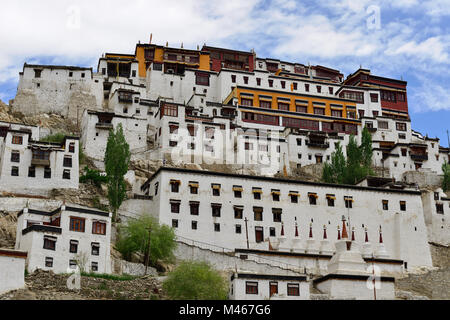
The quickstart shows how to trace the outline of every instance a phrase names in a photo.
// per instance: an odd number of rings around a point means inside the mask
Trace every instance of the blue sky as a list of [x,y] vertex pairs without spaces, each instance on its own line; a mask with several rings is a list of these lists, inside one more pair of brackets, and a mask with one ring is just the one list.
[[133,53],[136,42],[148,42],[152,32],[154,43],[180,46],[183,41],[184,48],[195,48],[204,44],[244,50],[254,49],[259,57],[269,57],[312,65],[319,64],[338,69],[346,76],[361,66],[370,69],[375,75],[408,80],[408,100],[413,129],[441,140],[441,145],[448,146],[446,130],[450,129],[450,0],[399,0],[395,1],[345,0],[334,1],[252,0],[240,1],[204,0],[164,1],[130,0],[126,2],[115,0],[78,0],[42,1],[22,0],[3,3],[0,17],[0,99],[7,101],[15,96],[19,74],[24,62],[33,63],[87,66],[96,69],[98,58],[105,52]]

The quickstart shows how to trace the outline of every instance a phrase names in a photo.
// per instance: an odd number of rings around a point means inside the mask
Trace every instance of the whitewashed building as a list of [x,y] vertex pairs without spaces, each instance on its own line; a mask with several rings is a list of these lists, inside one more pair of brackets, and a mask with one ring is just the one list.
[[21,130],[7,129],[6,134],[0,140],[0,189],[3,191],[25,193],[31,193],[50,190],[56,188],[78,189],[79,181],[79,137],[66,136],[62,143],[50,143],[33,140],[33,132],[29,130]]
[[22,251],[3,249],[0,248],[0,294],[13,290],[21,289],[25,287],[25,282],[24,278],[25,274],[25,262],[27,258],[27,253]]
[[73,119],[81,119],[84,109],[100,109],[103,101],[103,79],[95,74],[91,68],[87,68],[71,66],[39,65],[33,65],[24,63],[23,71],[19,74],[19,81],[17,94],[12,105],[13,109],[27,115],[36,115],[42,113],[55,113]]
[[[238,248],[246,248],[258,250],[273,250],[313,254],[329,254],[334,242],[339,236],[339,227],[342,216],[347,217],[348,226],[354,233],[355,241],[364,246],[366,255],[403,261],[406,268],[432,265],[422,205],[421,193],[417,191],[328,184],[267,177],[162,167],[140,187],[143,193],[152,197],[152,213],[161,223],[174,227],[177,235],[187,239],[199,241],[226,248],[232,251]],[[378,254],[376,249],[380,236],[381,227],[387,254]]]
[[230,279],[230,285],[229,298],[232,300],[309,300],[310,296],[310,285],[305,274],[296,276],[292,275],[276,275],[239,272],[232,275]]
[[45,211],[28,208],[24,208],[18,216],[16,242],[15,248],[28,253],[26,264],[28,272],[33,272],[37,269],[46,270],[51,270],[56,273],[69,273],[78,267],[84,272],[111,273],[110,247],[111,227],[111,213],[78,206],[65,204],[52,211]]
[[147,131],[148,123],[146,119],[141,117],[120,115],[113,112],[103,112],[90,110],[86,110],[83,116],[81,141],[84,151],[87,155],[95,160],[102,162],[105,154],[109,132],[111,130],[116,129],[119,123],[122,124],[123,132],[126,140],[129,145],[132,154],[147,150]]

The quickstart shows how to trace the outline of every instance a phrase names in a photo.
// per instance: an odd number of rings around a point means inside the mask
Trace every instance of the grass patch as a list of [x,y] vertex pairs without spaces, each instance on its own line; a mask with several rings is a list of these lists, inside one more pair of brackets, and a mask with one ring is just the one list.
[[80,275],[87,277],[99,278],[108,280],[123,281],[129,281],[138,278],[137,276],[127,275],[129,274],[117,275],[106,274],[88,273],[84,273],[84,272]]

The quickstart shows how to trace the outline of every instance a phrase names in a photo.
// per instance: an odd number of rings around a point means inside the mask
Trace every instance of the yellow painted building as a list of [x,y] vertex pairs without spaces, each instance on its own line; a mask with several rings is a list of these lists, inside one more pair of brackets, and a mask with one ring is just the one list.
[[208,71],[210,70],[210,58],[209,53],[203,52],[199,50],[194,50],[179,48],[174,48],[148,44],[136,44],[135,57],[139,64],[139,77],[146,77],[146,71],[152,62],[171,64],[174,64],[178,66],[182,65],[185,67]]
[[[232,98],[238,98],[238,104],[242,106],[251,106],[262,109],[253,112],[264,113],[264,110],[270,109],[273,116],[275,110],[286,111],[298,113],[298,116],[294,115],[289,115],[289,117],[302,118],[300,113],[308,114],[308,120],[317,115],[331,117],[338,119],[342,122],[347,122],[342,119],[348,119],[350,123],[354,123],[357,117],[356,108],[356,103],[348,100],[304,95],[278,91],[265,90],[249,88],[244,88],[237,86],[225,100],[223,104],[227,104]],[[321,121],[327,121],[322,116]],[[328,121],[335,121],[332,118]],[[337,116],[340,112],[341,116]]]

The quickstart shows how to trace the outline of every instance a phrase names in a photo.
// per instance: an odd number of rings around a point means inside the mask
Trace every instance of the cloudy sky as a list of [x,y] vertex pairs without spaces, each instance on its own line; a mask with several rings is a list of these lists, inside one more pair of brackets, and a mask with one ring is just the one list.
[[105,52],[134,53],[135,44],[139,41],[148,43],[151,32],[155,43],[178,47],[183,42],[185,48],[195,48],[204,44],[249,51],[253,48],[259,57],[268,57],[307,64],[320,64],[341,70],[347,76],[361,66],[369,69],[376,75],[408,80],[408,99],[413,128],[432,137],[440,137],[442,145],[448,146],[446,130],[450,130],[450,22],[450,0],[398,0],[394,1],[382,0],[297,1],[291,0],[182,0],[166,0],[162,1],[144,0],[119,1],[115,0],[39,0],[22,0],[18,1],[3,1],[0,13],[0,99],[7,101],[15,96],[18,78],[24,62],[33,63],[87,66],[96,68],[98,58]]

